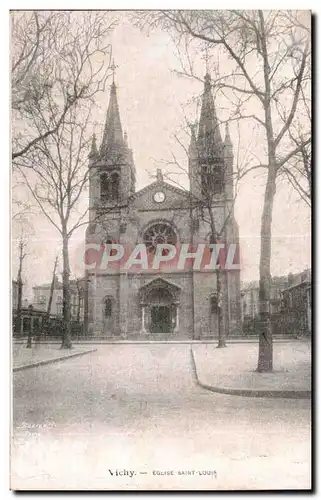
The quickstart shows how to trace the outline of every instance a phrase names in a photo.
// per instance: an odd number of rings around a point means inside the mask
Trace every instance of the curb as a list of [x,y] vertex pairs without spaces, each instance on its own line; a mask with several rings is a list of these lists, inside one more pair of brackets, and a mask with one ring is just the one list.
[[40,366],[57,362],[67,359],[79,356],[93,352],[97,351],[97,349],[90,349],[92,350],[88,350],[67,355],[56,358],[49,359],[36,362],[16,367],[14,367],[12,371],[15,372],[21,371],[30,368],[34,368]]
[[248,397],[263,398],[273,398],[296,399],[310,399],[312,394],[311,395],[311,391],[277,390],[262,390],[240,389],[225,388],[208,385],[201,382],[198,375],[194,352],[191,346],[191,356],[193,372],[195,376],[196,382],[199,386],[209,391],[216,393],[238,396]]
[[[174,344],[172,345],[187,344],[189,345],[194,344],[217,344],[218,340],[217,339],[211,340],[194,340],[190,339],[174,340],[103,340],[93,339],[91,340],[73,340],[73,345],[106,345],[128,345],[143,344],[147,345],[154,344]],[[243,339],[235,339],[231,340],[227,340],[227,344],[252,343],[259,343],[258,339],[249,340]],[[274,342],[277,343],[303,342],[305,340],[291,339],[275,339]],[[53,344],[59,344],[62,342],[58,340],[47,340],[45,341],[41,341],[40,345]],[[14,340],[12,344],[21,344],[25,343],[25,340]]]

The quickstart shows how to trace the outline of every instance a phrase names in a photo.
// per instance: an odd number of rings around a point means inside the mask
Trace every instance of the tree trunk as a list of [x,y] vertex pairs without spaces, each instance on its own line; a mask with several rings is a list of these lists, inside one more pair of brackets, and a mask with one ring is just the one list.
[[[267,181],[265,189],[264,203],[261,220],[261,240],[260,263],[259,302],[260,315],[259,330],[259,350],[257,372],[269,372],[273,371],[273,340],[271,326],[270,310],[271,266],[271,237],[272,225],[273,203],[276,190],[276,177],[277,173],[276,162],[276,143],[274,139],[271,105],[271,84],[269,76],[270,72],[270,67],[268,59],[268,53],[265,36],[262,36],[262,49],[264,64],[265,98],[264,105],[266,136],[268,149],[268,159],[269,163]],[[259,10],[259,15],[262,31],[265,35],[265,28],[263,12]]]
[[49,329],[50,316],[51,312],[52,303],[54,290],[56,277],[56,272],[58,261],[58,257],[56,257],[54,264],[54,266],[51,284],[50,293],[47,308],[46,314],[44,320],[46,330],[47,329]]
[[218,343],[217,347],[222,348],[226,347],[225,325],[224,322],[224,311],[225,301],[223,300],[222,281],[222,277],[220,269],[216,270],[217,288],[217,297],[218,303],[217,301],[218,309],[217,307],[218,315]]
[[32,316],[30,312],[29,314],[29,323],[28,334],[27,343],[26,347],[28,348],[32,348],[32,333],[33,335],[32,326]]
[[21,272],[19,272],[18,281],[17,279],[18,287],[17,308],[17,312],[15,326],[16,334],[21,335],[22,312],[22,293],[23,285],[21,277]]
[[[222,285],[222,272],[226,272],[220,269],[220,268],[215,270],[216,277],[217,295],[217,303],[218,325],[218,343],[217,347],[222,348],[226,347],[225,323],[224,318],[224,313],[225,301],[222,294],[225,292],[224,288]],[[218,243],[219,237],[217,230],[214,216],[213,212],[212,201],[212,196],[210,202],[207,207],[209,212],[211,232],[211,243],[216,244]],[[218,255],[218,264],[221,265],[221,261]],[[222,292],[222,287],[223,289],[223,293]]]
[[23,261],[25,257],[24,251],[24,247],[25,245],[22,239],[22,237],[19,243],[19,264],[17,280],[18,286],[17,309],[16,323],[15,326],[16,330],[19,335],[21,334],[22,312],[22,294],[23,288],[22,275],[22,271]]
[[46,318],[49,320],[51,312],[52,303],[56,277],[56,272],[58,260],[57,256],[54,263],[54,266],[51,284],[49,299],[46,314]]
[[276,171],[274,165],[270,165],[266,187],[261,223],[261,241],[260,264],[259,302],[260,310],[259,351],[257,372],[271,372],[273,369],[273,342],[270,317],[270,298],[271,276],[270,270],[271,254],[271,239],[272,217],[274,196],[276,191]]
[[81,294],[80,287],[78,279],[76,279],[77,297],[77,310],[76,319],[77,323],[80,323],[80,318],[81,300]]
[[63,235],[63,329],[64,327],[63,335],[63,339],[61,347],[62,348],[70,349],[72,347],[71,338],[71,322],[70,285],[69,281],[70,275],[69,254],[69,250],[68,246],[69,242],[68,237],[66,231]]
[[84,296],[84,336],[87,336],[88,332],[88,303],[89,283],[88,272],[86,269],[85,273]]
[[78,293],[78,297],[77,312],[77,319],[76,317],[77,323],[80,323],[80,314],[81,302],[81,298],[79,292]]

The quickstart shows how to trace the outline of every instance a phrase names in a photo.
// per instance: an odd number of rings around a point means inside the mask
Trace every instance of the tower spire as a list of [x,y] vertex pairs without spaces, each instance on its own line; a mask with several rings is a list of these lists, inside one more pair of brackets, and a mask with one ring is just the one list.
[[196,126],[195,124],[191,124],[190,126],[191,134],[191,138],[189,148],[189,156],[192,156],[196,154],[197,148],[196,134],[195,132]]
[[208,44],[206,44],[205,47],[205,66],[206,74],[209,74],[209,59]]
[[232,143],[229,130],[229,125],[227,121],[225,124],[225,138],[224,142],[225,146],[232,146]]
[[215,108],[214,101],[211,89],[211,76],[207,70],[204,80],[204,88],[202,100],[201,112],[199,125],[198,138],[197,140],[200,151],[209,155],[217,156],[222,148],[223,144],[218,121]]
[[110,88],[110,96],[105,125],[102,142],[100,148],[100,153],[101,159],[109,155],[120,147],[124,145],[122,129],[119,110],[118,102],[117,97],[116,86],[114,80],[114,74],[116,67],[113,60],[113,64],[111,67],[113,70],[113,82]]
[[88,156],[89,158],[93,158],[98,155],[97,145],[96,140],[96,134],[94,133],[92,137],[92,141],[91,148],[90,152]]

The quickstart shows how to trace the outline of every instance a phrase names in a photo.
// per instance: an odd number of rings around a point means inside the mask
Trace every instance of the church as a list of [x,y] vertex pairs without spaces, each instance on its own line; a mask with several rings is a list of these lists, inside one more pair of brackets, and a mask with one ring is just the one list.
[[[204,81],[201,110],[198,125],[192,128],[188,154],[189,191],[164,181],[161,170],[157,169],[156,180],[142,189],[136,191],[136,171],[133,152],[128,145],[127,132],[123,133],[117,97],[117,88],[113,79],[102,140],[99,148],[94,135],[89,158],[89,224],[86,231],[86,246],[95,243],[103,246],[116,244],[128,248],[144,242],[149,255],[154,255],[159,244],[180,246],[185,243],[194,246],[222,241],[226,244],[239,244],[238,227],[234,217],[233,186],[233,147],[227,125],[223,141],[215,109],[210,76],[207,72]],[[128,269],[116,264],[106,271],[98,267],[86,270],[85,326],[88,336],[95,338],[138,340],[190,340],[215,339],[223,328],[225,337],[237,336],[241,328],[240,279],[240,269],[225,269],[221,271],[206,272],[191,265],[183,267],[172,265],[157,269],[152,266]]]

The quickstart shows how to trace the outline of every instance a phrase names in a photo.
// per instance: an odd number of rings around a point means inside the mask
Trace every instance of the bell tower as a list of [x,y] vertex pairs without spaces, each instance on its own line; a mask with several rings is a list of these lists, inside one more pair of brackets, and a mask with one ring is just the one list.
[[191,193],[198,199],[211,198],[226,193],[226,169],[232,153],[232,145],[228,135],[228,141],[227,148],[222,140],[221,134],[211,89],[211,78],[209,73],[207,72],[204,79],[204,89],[202,97],[201,111],[197,134],[195,128],[192,129],[191,140],[189,150],[189,172],[191,189]]
[[129,148],[127,133],[123,133],[122,128],[117,97],[117,89],[114,79],[114,74],[115,66],[113,62],[113,80],[110,90],[110,96],[102,140],[98,150],[95,134],[93,137],[91,150],[89,156],[89,180],[90,186],[89,191],[90,221],[94,220],[97,215],[97,209],[102,210],[106,207],[110,211],[117,207],[126,205],[129,197],[135,192],[135,185],[136,175],[132,149]]

